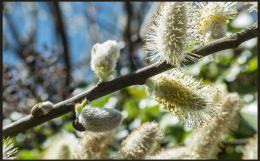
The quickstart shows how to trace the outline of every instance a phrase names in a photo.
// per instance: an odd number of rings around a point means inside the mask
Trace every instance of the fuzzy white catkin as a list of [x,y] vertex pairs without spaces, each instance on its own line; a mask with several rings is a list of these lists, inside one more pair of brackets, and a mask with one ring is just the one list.
[[95,132],[87,131],[85,132],[84,132],[80,140],[80,148],[76,151],[75,151],[73,155],[73,159],[108,159],[108,156],[106,152],[109,145],[112,144],[114,135],[114,131],[105,132],[101,132],[97,133]]
[[91,68],[97,75],[101,81],[108,81],[114,78],[115,74],[115,69],[117,61],[119,57],[119,49],[120,51],[119,44],[115,41],[109,40],[103,43],[96,43],[93,47],[91,51]]
[[153,18],[153,22],[147,29],[144,36],[145,44],[144,50],[152,55],[148,59],[155,60],[158,65],[164,61],[172,65],[179,67],[184,61],[191,60],[195,61],[199,56],[193,53],[189,53],[186,51],[191,51],[191,44],[193,44],[196,39],[192,29],[194,27],[190,25],[189,11],[190,12],[189,8],[190,3],[182,2],[161,2],[160,8],[156,14]]
[[216,159],[217,155],[220,151],[219,146],[223,138],[228,132],[229,130],[234,128],[237,123],[238,112],[241,107],[241,101],[239,95],[236,93],[230,93],[232,94],[227,94],[224,98],[221,108],[218,114],[215,118],[211,120],[209,124],[199,129],[196,129],[188,139],[188,142],[185,142],[186,146],[182,146],[178,147],[163,149],[155,155],[147,157],[147,159]]
[[161,138],[162,137],[162,133],[160,129],[159,128],[159,124],[155,122],[146,122],[132,132],[130,133],[132,134],[128,135],[126,139],[122,141],[120,152],[122,158],[125,159],[144,159],[151,151],[155,144],[158,144],[158,142]]
[[229,20],[234,19],[238,12],[237,11],[237,2],[193,2],[196,4],[193,6],[194,14],[190,16],[193,17],[196,22],[196,29],[199,34],[204,35],[204,40],[201,40],[206,43],[216,39],[218,39],[225,36],[226,34],[227,28],[227,24]]
[[191,152],[190,153],[191,158],[198,159],[213,159],[217,158],[217,155],[220,151],[219,146],[223,138],[229,131],[234,129],[236,127],[238,120],[238,113],[242,106],[240,98],[238,94],[236,93],[232,93],[226,95],[222,103],[221,109],[220,110],[216,118],[212,119],[209,124],[199,129],[196,129],[190,137],[187,143],[188,149],[186,150]]
[[39,156],[39,159],[72,159],[72,155],[74,151],[77,151],[78,145],[79,144],[78,140],[72,133],[68,133],[68,132],[63,131],[53,136],[49,139],[47,140],[47,144],[49,141],[49,144],[42,154],[43,155]]
[[79,116],[79,121],[83,126],[85,129],[86,130],[96,132],[101,132],[110,131],[118,127],[120,124],[122,120],[122,116],[121,112],[115,109],[97,108],[96,108],[88,105],[84,107]]

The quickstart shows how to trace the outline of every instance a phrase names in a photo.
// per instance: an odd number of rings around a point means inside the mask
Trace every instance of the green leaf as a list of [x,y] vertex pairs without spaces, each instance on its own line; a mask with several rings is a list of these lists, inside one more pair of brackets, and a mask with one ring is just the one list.
[[127,88],[127,89],[129,93],[130,94],[137,99],[141,99],[147,97],[147,95],[146,90],[144,86],[134,86]]
[[34,159],[37,159],[38,155],[39,157],[40,151],[38,150],[18,150],[17,157],[18,160]]
[[68,132],[72,132],[75,131],[73,126],[71,122],[69,122],[65,124],[65,128]]
[[153,106],[145,108],[145,113],[151,116],[155,117],[159,115],[160,114],[160,110],[159,105],[154,105],[156,106]]
[[255,57],[249,61],[248,64],[248,70],[246,71],[251,72],[252,72],[256,70],[257,70],[258,66],[258,62],[257,57]]
[[127,100],[125,104],[123,106],[124,112],[125,110],[128,114],[128,118],[132,119],[138,116],[139,114],[139,107],[138,109],[136,102],[132,99],[128,99],[130,100]]
[[96,107],[102,107],[109,101],[110,95],[108,95],[103,97],[102,97],[92,102],[91,101],[91,106]]

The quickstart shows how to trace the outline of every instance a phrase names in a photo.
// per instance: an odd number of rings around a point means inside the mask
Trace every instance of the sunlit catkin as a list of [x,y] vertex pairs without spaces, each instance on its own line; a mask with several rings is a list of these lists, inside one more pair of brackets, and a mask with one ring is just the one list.
[[155,76],[147,80],[146,83],[149,92],[153,97],[161,106],[163,108],[174,113],[183,122],[189,127],[194,128],[200,127],[211,120],[217,113],[218,108],[218,104],[213,102],[213,96],[218,95],[218,90],[210,86],[204,84],[200,81],[193,79],[192,76],[187,75],[178,70],[173,70],[170,72],[166,72]]
[[198,7],[193,6],[194,10],[198,10],[194,12],[197,14],[193,17],[196,17],[197,23],[196,27],[198,33],[203,35],[207,38],[203,41],[207,42],[211,41],[215,39],[218,39],[225,36],[227,28],[227,24],[229,20],[234,19],[238,12],[237,11],[237,2],[194,2],[197,6]]
[[109,40],[101,44],[99,43],[98,43],[94,45],[91,51],[91,69],[96,73],[100,80],[101,81],[108,81],[114,78],[115,74],[115,69],[117,61],[119,57],[119,46],[117,42],[115,41]]
[[144,35],[145,45],[144,50],[152,56],[148,57],[151,61],[155,60],[157,64],[165,61],[170,64],[179,67],[183,61],[190,60],[196,60],[197,55],[193,54],[186,54],[189,45],[193,40],[191,39],[194,35],[191,34],[191,29],[188,24],[188,7],[189,3],[181,2],[162,2],[156,16],[153,17],[153,23],[149,26],[147,28]]
[[233,127],[236,127],[238,119],[238,113],[241,108],[241,101],[239,95],[236,93],[233,93],[226,95],[223,101],[219,112],[217,116],[210,121],[210,123],[203,127],[199,129],[196,129],[188,140],[187,144],[190,157],[194,159],[216,159],[217,155],[220,151],[219,147],[222,139],[226,135],[228,131],[235,128]]
[[162,132],[160,131],[158,123],[152,122],[146,122],[132,132],[130,133],[132,134],[128,135],[126,139],[122,141],[120,152],[122,158],[125,159],[143,159],[149,154],[152,147],[156,144],[157,144],[162,135]]
[[251,138],[249,139],[247,144],[244,146],[243,150],[243,154],[242,159],[248,160],[249,159],[258,159],[257,156],[258,158],[258,153],[257,149],[258,147],[257,134],[255,135]]
[[86,131],[81,138],[80,143],[80,147],[73,155],[73,159],[108,159],[108,157],[106,151],[109,145],[112,144],[114,133],[115,132],[102,132],[96,133],[94,132]]
[[3,156],[3,159],[10,160],[14,160],[16,158],[15,155],[17,152],[17,148],[15,148],[13,143],[11,139],[9,138],[4,138],[3,141],[3,148],[2,146],[3,150],[2,152]]

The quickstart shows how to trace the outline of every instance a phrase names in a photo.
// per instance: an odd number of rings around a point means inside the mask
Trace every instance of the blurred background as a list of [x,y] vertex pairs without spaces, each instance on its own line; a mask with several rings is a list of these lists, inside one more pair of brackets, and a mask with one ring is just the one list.
[[[29,114],[32,106],[39,102],[47,100],[56,103],[92,87],[98,80],[90,67],[90,52],[93,45],[98,42],[102,43],[107,40],[115,40],[119,42],[121,49],[117,69],[118,76],[130,73],[148,64],[143,48],[142,33],[145,25],[149,23],[152,11],[158,8],[158,2],[61,2],[4,2],[3,7],[3,93],[3,126],[19,119]],[[230,133],[219,156],[220,159],[241,159],[242,154],[241,150],[246,138],[253,136],[257,131],[257,86],[258,54],[257,37],[244,43],[237,48],[218,52],[212,62],[210,57],[205,57],[195,64],[184,67],[186,72],[204,81],[215,85],[224,92],[238,92],[245,103],[240,113],[241,117],[238,129]],[[173,147],[177,145],[182,145],[192,130],[184,127],[175,116],[159,108],[158,104],[149,97],[144,86],[132,86],[127,88],[93,101],[92,105],[97,107],[116,108],[123,112],[126,118],[117,130],[113,143],[109,148],[111,155],[117,150],[122,140],[134,129],[144,122],[154,120],[159,122],[165,136],[161,142],[161,147]],[[48,139],[55,134],[65,130],[71,133],[77,133],[72,126],[73,114],[66,114],[61,117],[17,135],[13,140],[19,149],[17,159],[38,159],[49,145]],[[228,24],[228,34],[238,32],[250,26],[257,21],[257,12],[248,13],[246,8],[239,3],[239,15]]]

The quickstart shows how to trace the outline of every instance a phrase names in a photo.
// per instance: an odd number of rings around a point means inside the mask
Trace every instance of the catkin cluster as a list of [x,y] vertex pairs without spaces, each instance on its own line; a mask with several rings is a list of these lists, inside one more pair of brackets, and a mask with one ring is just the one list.
[[216,159],[217,155],[220,151],[219,147],[224,136],[229,132],[229,130],[234,128],[234,125],[236,125],[238,120],[238,113],[241,107],[241,102],[240,98],[237,93],[230,93],[232,94],[227,94],[224,98],[217,116],[213,119],[206,125],[199,129],[194,130],[192,134],[188,139],[188,141],[185,146],[163,149],[155,155],[147,157],[149,159]]

